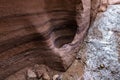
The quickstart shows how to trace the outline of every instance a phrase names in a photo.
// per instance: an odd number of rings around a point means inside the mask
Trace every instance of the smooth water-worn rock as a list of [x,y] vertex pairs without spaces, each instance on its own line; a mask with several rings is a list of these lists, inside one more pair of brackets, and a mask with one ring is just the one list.
[[90,7],[91,0],[39,0],[0,0],[0,80],[4,80],[4,79],[12,74],[13,74],[21,69],[25,68],[25,67],[37,64],[43,64],[50,67],[51,68],[58,71],[66,71],[72,63],[74,60],[77,52],[79,51],[80,47],[79,47],[84,38],[84,37],[89,26],[90,20]]
[[88,33],[88,35],[86,40],[87,52],[86,50],[87,58],[86,56],[87,61],[86,62],[86,66],[84,75],[84,79],[87,80],[120,80],[120,61],[119,63],[120,55],[120,5],[109,5],[107,9],[104,13],[98,15],[95,21],[91,27]]
[[[3,80],[12,74],[26,67],[35,65],[36,64],[43,64],[53,69],[61,72],[62,71],[66,71],[74,61],[76,54],[81,48],[81,44],[86,34],[89,27],[89,24],[93,24],[97,14],[106,11],[103,15],[97,18],[99,20],[96,20],[94,26],[100,25],[97,27],[92,28],[89,32],[88,44],[87,45],[88,49],[84,50],[84,51],[88,50],[90,53],[90,57],[91,55],[95,56],[90,52],[92,49],[96,54],[95,55],[99,53],[103,58],[103,54],[113,55],[111,59],[114,63],[114,59],[116,59],[117,61],[118,56],[115,51],[116,47],[119,49],[119,46],[115,46],[119,43],[119,39],[116,37],[119,36],[119,28],[118,31],[111,31],[114,29],[112,28],[116,29],[116,27],[111,28],[111,27],[110,26],[118,22],[119,22],[119,9],[116,13],[116,7],[112,9],[107,9],[108,4],[119,4],[120,0],[16,0],[0,0],[0,80]],[[99,64],[100,65],[96,67],[101,70],[106,68],[106,65],[98,61]],[[103,51],[99,51],[99,48],[103,50],[109,49],[112,50],[110,54],[107,52]],[[84,65],[80,68],[80,75],[83,75],[82,74],[84,69],[82,69]],[[91,59],[93,60],[94,56],[90,59],[87,57],[88,60],[87,63],[91,63]],[[85,58],[83,56],[81,59],[81,54],[80,57],[77,57],[78,60]],[[100,58],[102,57],[96,56],[95,59],[95,61],[99,60],[96,57]],[[39,77],[41,77],[41,71],[38,71]],[[94,51],[94,47],[89,44],[95,44],[95,51]],[[72,74],[77,72],[78,71],[72,69],[72,71],[77,71]],[[98,28],[99,26],[103,26],[102,28]],[[101,47],[105,45],[104,49]],[[84,55],[84,52],[82,52],[82,56]],[[113,36],[112,40],[110,37]],[[109,38],[110,38],[111,43],[110,41],[109,43]],[[109,18],[108,23],[107,22],[107,18],[108,20]],[[106,24],[107,26],[109,28],[106,28]],[[114,17],[116,17],[117,16],[116,20]],[[104,41],[104,40],[108,40],[108,41]],[[114,71],[111,73],[115,73]],[[108,55],[107,58],[109,58]],[[115,23],[113,22],[116,21]],[[109,30],[110,27],[111,29]],[[113,35],[118,35],[116,36]]]

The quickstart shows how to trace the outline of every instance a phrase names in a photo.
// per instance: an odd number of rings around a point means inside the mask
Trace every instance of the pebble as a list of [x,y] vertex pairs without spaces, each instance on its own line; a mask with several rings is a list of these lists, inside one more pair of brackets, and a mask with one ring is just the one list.
[[53,80],[62,80],[62,76],[57,74],[53,76]]
[[45,80],[50,80],[50,76],[46,73],[43,73],[42,79]]
[[27,72],[27,80],[35,80],[37,78],[37,74],[36,76],[35,72],[30,69],[28,69]]

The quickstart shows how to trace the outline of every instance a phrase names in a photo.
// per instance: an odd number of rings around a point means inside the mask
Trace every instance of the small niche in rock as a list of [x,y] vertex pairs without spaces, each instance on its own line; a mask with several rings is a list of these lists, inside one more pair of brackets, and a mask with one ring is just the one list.
[[74,20],[66,22],[64,24],[60,25],[56,28],[54,29],[54,33],[55,37],[54,42],[55,47],[59,48],[66,44],[68,44],[72,42],[74,38],[77,31],[77,26],[78,28],[77,24],[78,23]]

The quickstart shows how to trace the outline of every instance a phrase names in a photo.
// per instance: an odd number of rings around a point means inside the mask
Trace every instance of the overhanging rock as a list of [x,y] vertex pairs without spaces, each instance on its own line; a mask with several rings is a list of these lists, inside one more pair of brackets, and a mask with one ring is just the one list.
[[34,65],[36,63],[40,64],[44,64],[54,69],[61,71],[65,71],[71,64],[75,57],[76,53],[77,52],[78,52],[81,41],[82,41],[89,26],[90,16],[90,0],[38,0],[0,0],[0,80],[2,80],[17,71],[25,67],[30,65]]

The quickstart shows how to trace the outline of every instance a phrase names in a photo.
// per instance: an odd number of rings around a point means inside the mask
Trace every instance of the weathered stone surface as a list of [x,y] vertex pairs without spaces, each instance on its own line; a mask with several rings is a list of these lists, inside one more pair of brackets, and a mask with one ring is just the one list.
[[27,66],[33,65],[37,63],[40,64],[44,64],[56,70],[63,71],[65,71],[72,63],[75,58],[75,56],[79,49],[80,44],[84,37],[89,26],[90,18],[90,6],[91,8],[90,0],[39,0],[0,0],[0,79],[2,80],[10,75],[23,68]]
[[37,80],[37,76],[33,70],[29,69],[27,71],[27,80]]
[[109,4],[120,4],[120,0],[108,0]]
[[48,73],[44,73],[42,79],[45,80],[50,80],[50,75],[49,77]]
[[[117,47],[114,45],[119,43],[119,39],[117,38],[116,37],[119,36],[119,31],[116,27],[109,27],[114,24],[118,25],[119,20],[119,11],[120,10],[116,11],[116,7],[110,8],[112,7],[107,8],[109,4],[119,4],[120,0],[59,0],[16,0],[18,1],[12,0],[0,0],[0,79],[4,79],[10,75],[21,69],[26,67],[29,66],[37,64],[43,64],[50,67],[51,68],[58,71],[66,71],[72,63],[75,58],[76,54],[79,50],[82,42],[85,36],[90,24],[93,26],[90,30],[88,35],[87,46],[88,48],[84,51],[88,50],[87,54],[90,50],[90,55],[88,53],[87,55],[87,64],[89,68],[86,68],[86,72],[87,72],[87,69],[91,69],[91,65],[88,64],[88,63],[94,63],[88,61],[95,58],[94,57],[90,59],[89,56],[94,55],[100,54],[101,52],[101,55],[106,54],[107,59],[110,55],[114,55],[113,59],[114,58],[117,57],[117,52],[114,52],[114,49]],[[97,68],[101,70],[106,69],[106,66],[104,63],[100,62],[97,64]],[[113,34],[118,36],[113,37],[113,39],[109,38],[108,42],[105,36],[106,35],[110,35],[109,37],[112,36],[109,34]],[[105,51],[106,49],[110,49],[108,48],[112,47],[112,53],[110,54]],[[96,14],[103,12],[106,11],[105,13],[96,18]],[[41,77],[42,73],[41,70],[37,72],[37,76]],[[94,50],[94,46],[88,44],[95,44],[95,52]],[[99,52],[99,49],[105,50],[103,51]],[[95,59],[99,58],[99,56],[96,56]],[[103,43],[104,41],[105,39],[107,43]],[[106,45],[106,48],[101,48]],[[118,51],[119,50],[119,46],[117,46]],[[118,22],[113,23],[114,21],[118,21]],[[118,42],[113,41],[111,40],[116,40]],[[95,17],[96,19],[95,23],[94,24]],[[93,49],[94,53],[91,53]],[[83,78],[80,75],[79,78]],[[83,56],[84,53],[80,54]],[[87,77],[88,73],[84,73],[86,74]],[[115,31],[112,31],[113,29],[114,28]],[[83,59],[82,57],[78,59]],[[110,59],[114,62],[114,60]],[[94,75],[98,75],[97,73]],[[110,68],[107,67],[109,70]],[[83,73],[82,69],[81,72]],[[116,53],[116,55],[113,54]],[[113,73],[115,73],[114,70]],[[115,16],[112,15],[114,14]],[[100,27],[103,26],[102,28]],[[100,42],[98,41],[101,40]],[[101,56],[100,59],[102,58]]]
[[120,5],[109,5],[107,9],[104,13],[98,15],[95,21],[91,27],[88,33],[86,41],[86,49],[87,47],[86,56],[87,54],[86,61],[86,66],[84,76],[84,80],[119,80],[120,78],[120,61],[119,63],[120,55],[120,34]]

